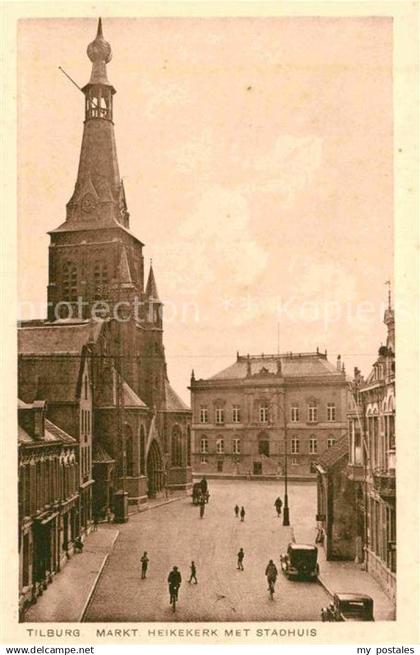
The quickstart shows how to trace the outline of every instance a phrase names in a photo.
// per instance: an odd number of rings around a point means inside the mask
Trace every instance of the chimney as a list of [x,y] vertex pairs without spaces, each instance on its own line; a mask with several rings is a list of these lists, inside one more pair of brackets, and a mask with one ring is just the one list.
[[191,383],[192,385],[195,381],[195,374],[194,369],[192,369],[191,376]]
[[46,405],[45,401],[37,400],[33,404],[32,410],[33,418],[33,438],[39,440],[44,438],[45,428],[45,411]]
[[248,353],[247,358],[247,377],[251,376],[251,366],[250,357]]
[[341,356],[340,353],[337,357],[337,362],[336,367],[338,372],[341,372]]

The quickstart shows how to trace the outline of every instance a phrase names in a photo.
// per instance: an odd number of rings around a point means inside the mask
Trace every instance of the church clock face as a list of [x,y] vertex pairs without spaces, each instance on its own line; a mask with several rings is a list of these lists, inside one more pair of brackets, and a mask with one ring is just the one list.
[[90,193],[86,193],[83,198],[82,201],[82,208],[83,212],[90,213],[96,208],[96,201],[94,196]]

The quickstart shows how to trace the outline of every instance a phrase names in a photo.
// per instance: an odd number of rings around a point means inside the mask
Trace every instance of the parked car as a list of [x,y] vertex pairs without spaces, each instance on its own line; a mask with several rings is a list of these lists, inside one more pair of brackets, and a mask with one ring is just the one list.
[[374,621],[373,610],[373,600],[370,596],[362,594],[344,593],[335,593],[332,602],[326,607],[322,608],[321,613],[321,621]]
[[287,553],[280,556],[281,566],[283,572],[289,579],[292,577],[298,578],[299,577],[316,580],[319,573],[319,566],[317,562],[318,550],[315,545],[305,544],[289,543]]

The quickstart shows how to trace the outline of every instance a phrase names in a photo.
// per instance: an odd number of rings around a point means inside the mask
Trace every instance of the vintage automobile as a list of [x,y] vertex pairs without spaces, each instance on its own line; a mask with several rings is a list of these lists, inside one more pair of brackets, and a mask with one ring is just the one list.
[[373,610],[373,600],[370,596],[362,594],[346,593],[335,593],[332,602],[326,607],[322,608],[321,613],[321,618],[324,622],[328,621],[332,622],[337,621],[374,621]]
[[319,566],[317,562],[318,549],[315,545],[305,544],[289,543],[287,553],[280,556],[281,567],[284,574],[289,578],[304,578],[312,580],[316,580],[319,573]]

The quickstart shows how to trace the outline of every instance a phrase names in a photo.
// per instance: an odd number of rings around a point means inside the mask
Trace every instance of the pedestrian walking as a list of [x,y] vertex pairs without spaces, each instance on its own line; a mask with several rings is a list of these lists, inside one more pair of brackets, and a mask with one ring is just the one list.
[[241,522],[243,522],[245,517],[245,510],[243,506],[241,508],[240,514]]
[[280,517],[282,509],[282,504],[283,506],[282,499],[281,501],[280,497],[277,497],[274,504],[275,507],[277,512],[277,516]]
[[200,501],[200,518],[203,518],[205,509],[205,499],[203,496]]
[[244,555],[244,551],[242,546],[237,554],[237,569],[242,571],[244,570],[243,563]]
[[190,567],[190,577],[188,581],[190,583],[192,583],[193,578],[194,580],[196,585],[198,583],[196,575],[196,566],[194,561],[192,561]]
[[113,517],[111,508],[108,506],[106,510],[106,519],[109,524],[111,522]]
[[234,511],[235,513],[235,517],[238,518],[239,516],[239,509],[240,509],[238,505],[235,505]]
[[93,516],[93,531],[97,531],[98,527],[99,518],[97,513],[95,512]]
[[146,577],[147,570],[149,561],[148,555],[146,551],[144,551],[143,555],[140,559],[141,565],[141,579],[145,579]]

